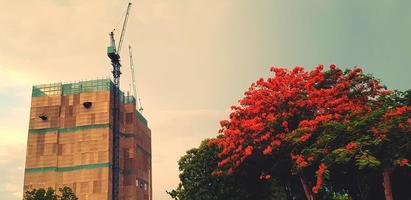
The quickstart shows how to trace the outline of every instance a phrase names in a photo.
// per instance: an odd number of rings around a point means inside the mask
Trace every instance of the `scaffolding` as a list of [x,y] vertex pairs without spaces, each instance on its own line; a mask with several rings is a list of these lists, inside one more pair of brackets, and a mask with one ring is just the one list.
[[[95,79],[97,80],[82,81],[74,83],[56,83],[36,85],[32,87],[32,97],[51,96],[66,96],[70,95],[83,93],[87,92],[110,91],[114,91],[114,83],[109,79]],[[134,96],[130,95],[125,95],[123,91],[119,91],[119,96],[121,104],[136,104],[136,100]]]
[[82,81],[74,83],[57,83],[45,84],[37,85],[33,86],[32,93],[32,97],[49,96],[65,96],[74,94],[78,94],[86,92],[109,91],[114,89],[114,83],[109,79],[95,79],[97,80]]
[[[90,200],[113,199],[123,200],[128,199],[141,199],[148,200],[151,195],[151,134],[144,116],[137,110],[135,97],[128,95],[117,89],[111,79],[100,79],[96,80],[82,81],[72,83],[58,83],[33,85],[26,159],[24,191],[42,187],[50,187],[57,188],[65,185],[71,187],[81,200],[86,199]],[[118,138],[118,153],[114,156],[114,127],[113,118],[117,118],[119,127]],[[112,191],[115,184],[118,184],[119,198],[112,198]],[[115,98],[119,104],[119,115],[115,116],[113,110]],[[114,168],[115,163],[113,156],[118,158],[118,166]],[[118,173],[118,179],[112,179],[113,173]]]

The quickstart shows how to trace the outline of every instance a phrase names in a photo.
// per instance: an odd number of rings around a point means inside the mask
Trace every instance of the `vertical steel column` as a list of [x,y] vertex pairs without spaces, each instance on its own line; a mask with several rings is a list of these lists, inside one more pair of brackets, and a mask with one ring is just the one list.
[[120,68],[121,66],[119,62],[113,65],[114,86],[114,90],[113,92],[114,96],[113,101],[113,140],[112,169],[112,199],[114,200],[118,200],[119,198],[119,191],[120,171],[120,133],[119,135],[120,129],[120,104],[121,106],[120,97],[120,82],[119,78],[121,73]]
[[121,68],[120,59],[120,53],[123,40],[127,24],[130,8],[133,3],[129,2],[126,12],[120,39],[117,50],[115,46],[114,34],[112,31],[110,34],[110,40],[111,44],[108,48],[108,55],[111,61],[113,68],[112,72],[114,80],[114,84],[113,115],[113,144],[112,165],[113,163],[112,170],[112,199],[115,200],[119,199],[120,163],[120,104],[121,106],[120,97],[120,77],[121,73],[120,68]]

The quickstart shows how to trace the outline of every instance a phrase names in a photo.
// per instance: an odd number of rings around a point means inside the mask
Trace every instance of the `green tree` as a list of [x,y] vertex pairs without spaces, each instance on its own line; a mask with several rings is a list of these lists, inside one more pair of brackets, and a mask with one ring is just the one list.
[[60,188],[59,187],[59,191],[61,195],[57,194],[53,188],[47,188],[47,190],[43,188],[34,189],[30,191],[26,191],[24,195],[24,200],[78,200],[78,199],[70,187],[64,186],[66,187]]
[[[300,67],[290,70],[283,68],[272,68],[274,76],[256,81],[245,93],[245,97],[239,101],[239,105],[233,106],[229,119],[221,121],[221,136],[209,143],[218,145],[221,149],[221,153],[217,154],[219,158],[217,174],[233,174],[251,159],[271,166],[270,170],[260,170],[265,179],[275,178],[282,181],[287,181],[287,173],[291,173],[299,178],[307,200],[335,198],[376,199],[376,195],[392,200],[396,189],[390,177],[398,170],[411,167],[411,119],[410,92],[402,93],[385,90],[378,79],[368,74],[364,74],[360,68],[344,71],[331,64],[329,70],[324,70],[321,64],[313,70],[307,71]],[[356,178],[362,180],[357,182],[348,182],[343,179]],[[375,192],[376,187],[382,193]],[[265,160],[273,161],[267,164]],[[294,186],[295,181],[289,185]]]
[[78,200],[78,199],[75,194],[70,187],[64,186],[66,187],[60,188],[59,187],[60,194],[61,192],[60,200]]
[[230,176],[226,175],[211,175],[217,169],[218,161],[217,155],[219,151],[216,145],[212,145],[208,146],[208,140],[206,140],[201,143],[200,147],[189,150],[179,161],[180,179],[181,182],[177,188],[167,193],[174,199],[179,200],[219,200],[228,199],[232,200],[273,199],[279,200],[286,199],[286,194],[283,188],[277,186],[275,181],[272,180],[268,181],[259,179],[259,165],[255,163],[246,163],[238,170]]
[[48,188],[46,191],[44,188],[40,188],[38,189],[34,189],[30,191],[26,191],[24,196],[24,200],[56,200],[58,199],[56,194],[53,188]]

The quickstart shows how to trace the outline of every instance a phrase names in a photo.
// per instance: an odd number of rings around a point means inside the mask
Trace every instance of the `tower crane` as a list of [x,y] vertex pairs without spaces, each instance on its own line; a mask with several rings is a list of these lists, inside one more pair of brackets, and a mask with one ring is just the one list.
[[119,41],[117,48],[116,49],[116,45],[114,37],[114,30],[109,34],[110,36],[110,46],[107,47],[107,54],[111,61],[112,67],[113,65],[113,70],[112,72],[114,80],[114,84],[119,88],[121,71],[120,68],[121,67],[120,60],[120,54],[125,33],[127,25],[128,19],[129,14],[132,3],[130,1],[129,3],[126,12],[125,18],[123,24],[121,33]]
[[110,34],[110,46],[107,47],[107,54],[111,61],[111,64],[113,68],[112,72],[113,76],[114,86],[113,94],[114,94],[112,111],[113,113],[113,129],[112,127],[113,139],[112,168],[112,193],[111,195],[113,199],[119,199],[119,191],[120,187],[119,183],[120,179],[120,120],[120,77],[121,73],[120,68],[121,68],[120,59],[120,53],[127,25],[128,18],[130,10],[132,3],[130,2],[127,7],[126,13],[117,49],[114,37],[114,29]]
[[134,64],[132,54],[132,48],[130,44],[129,46],[129,51],[130,63],[130,67],[132,76],[132,80],[133,94],[134,96],[138,102],[136,102],[136,106],[141,113],[143,110],[141,103],[140,98],[137,97],[137,93],[136,86],[135,77]]

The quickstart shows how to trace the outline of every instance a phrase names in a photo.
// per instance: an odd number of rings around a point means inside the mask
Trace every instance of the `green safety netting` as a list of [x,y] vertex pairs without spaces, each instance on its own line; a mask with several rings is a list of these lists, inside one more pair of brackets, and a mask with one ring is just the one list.
[[37,85],[33,86],[32,95],[33,97],[44,96],[51,96],[60,95],[64,96],[68,95],[77,94],[84,92],[88,92],[105,91],[112,90],[114,89],[114,85],[110,79],[98,79],[96,80],[82,81],[75,83],[57,83]]
[[59,131],[59,133],[75,132],[78,131],[86,130],[100,128],[108,128],[109,126],[109,124],[96,124],[92,125],[88,125],[72,127],[64,128],[51,128],[33,129],[29,129],[29,133],[32,134],[42,134],[57,131]]
[[32,92],[32,96],[34,97],[41,96],[48,96],[61,95],[61,88],[62,84],[60,83],[54,83],[50,84],[45,84],[33,86]]
[[123,98],[122,103],[127,104],[136,104],[136,100],[134,96],[123,96]]
[[[37,85],[33,86],[32,93],[32,97],[45,96],[54,96],[58,95],[63,96],[83,93],[84,92],[111,91],[115,89],[113,82],[109,79],[98,79],[96,80],[82,81],[75,83],[57,83]],[[121,102],[127,104],[131,103],[135,104],[136,102],[135,97],[126,95],[121,91],[119,91],[119,95]]]
[[63,172],[88,169],[104,168],[111,167],[111,164],[109,163],[95,163],[97,164],[80,165],[76,166],[60,167],[51,166],[51,167],[30,168],[26,168],[25,171],[27,173],[38,173],[54,171],[55,172]]
[[148,123],[144,116],[138,111],[136,111],[136,115],[137,119],[141,121],[141,123],[142,121],[144,125],[145,123],[146,127]]
[[[33,86],[32,91],[32,97],[49,96],[63,96],[83,93],[84,92],[110,91],[114,91],[115,87],[113,82],[108,78],[106,79],[99,79],[86,81],[82,81],[74,83],[56,83],[37,85]],[[134,96],[125,95],[123,91],[119,91],[119,95],[120,101],[124,104],[132,104],[136,105],[136,100]],[[136,117],[147,126],[147,121],[143,115],[138,111],[136,111]]]
[[62,95],[64,96],[68,95],[77,94],[85,92],[107,91],[114,89],[114,84],[112,83],[110,79],[99,79],[97,80],[83,81],[76,83],[63,84],[62,87]]

